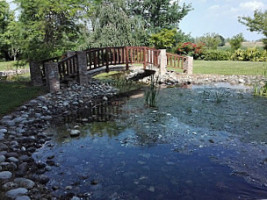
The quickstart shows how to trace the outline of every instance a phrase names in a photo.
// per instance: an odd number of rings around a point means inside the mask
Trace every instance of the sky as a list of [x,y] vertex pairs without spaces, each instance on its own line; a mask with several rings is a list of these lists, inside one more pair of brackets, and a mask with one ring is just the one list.
[[[254,10],[258,9],[261,10],[267,10],[267,0],[180,0],[180,3],[192,4],[193,10],[189,12],[187,16],[180,22],[179,28],[184,32],[191,35],[193,38],[202,36],[206,33],[216,33],[221,35],[225,38],[230,38],[242,32],[246,40],[254,41],[263,38],[263,35],[259,34],[255,32],[250,32],[246,26],[238,22],[238,16],[253,16]],[[14,10],[14,4],[10,4]],[[7,0],[8,3],[12,2],[12,0]]]
[[191,3],[194,10],[190,11],[186,17],[180,22],[179,28],[184,32],[188,34],[189,33],[194,37],[198,37],[203,35],[206,33],[217,33],[221,35],[226,38],[230,38],[242,32],[246,40],[254,41],[263,38],[263,35],[253,32],[248,31],[246,26],[238,22],[238,16],[253,16],[254,10],[258,9],[263,11],[267,9],[267,0],[182,0],[179,2],[188,4]]

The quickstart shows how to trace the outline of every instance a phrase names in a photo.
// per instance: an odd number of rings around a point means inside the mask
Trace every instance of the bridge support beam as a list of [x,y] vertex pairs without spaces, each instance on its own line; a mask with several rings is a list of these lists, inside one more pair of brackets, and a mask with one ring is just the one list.
[[40,66],[41,68],[41,64],[42,63],[38,62],[31,61],[30,64],[30,70],[31,78],[31,82],[33,86],[42,86],[43,84],[42,76]]
[[49,92],[58,92],[60,89],[59,70],[58,72],[58,63],[50,62],[46,63],[44,65],[46,72],[46,84],[48,88]]
[[159,61],[159,65],[160,63],[159,68],[160,66],[159,71],[162,76],[163,75],[166,73],[167,73],[167,60],[166,49],[162,49],[160,50]]
[[77,51],[78,65],[79,71],[78,69],[79,77],[79,84],[82,85],[88,85],[87,67],[87,63],[86,52],[84,51]]
[[184,73],[186,73],[188,75],[192,75],[193,73],[193,57],[187,56],[186,60],[184,61],[183,68]]

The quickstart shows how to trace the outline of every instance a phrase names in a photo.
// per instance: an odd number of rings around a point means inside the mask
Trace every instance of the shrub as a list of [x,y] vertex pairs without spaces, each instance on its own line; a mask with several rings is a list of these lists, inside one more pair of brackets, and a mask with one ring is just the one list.
[[176,48],[175,53],[182,55],[184,55],[193,56],[195,60],[196,59],[202,56],[204,49],[205,46],[204,43],[200,43],[202,42],[195,44],[196,43],[187,42],[185,43],[178,43],[177,47]]
[[252,61],[263,62],[267,61],[267,51],[265,50],[260,50],[256,48],[249,48],[245,50],[243,50],[239,49],[235,51],[231,57],[232,60],[243,61]]
[[239,34],[238,34],[232,37],[229,42],[231,46],[231,48],[233,51],[239,49],[241,46],[241,44],[244,40],[243,34],[241,33]]
[[215,61],[230,60],[231,56],[231,53],[229,51],[221,50],[206,50],[203,55],[202,58],[204,60]]

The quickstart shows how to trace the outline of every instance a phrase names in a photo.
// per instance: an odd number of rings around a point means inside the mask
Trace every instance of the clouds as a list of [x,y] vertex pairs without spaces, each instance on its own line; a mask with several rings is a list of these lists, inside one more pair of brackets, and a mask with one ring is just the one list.
[[247,1],[249,2],[241,3],[239,5],[241,9],[246,9],[254,11],[255,10],[260,9],[264,9],[264,7],[266,7],[263,2],[259,1]]
[[238,16],[253,16],[255,9],[263,10],[267,10],[267,0],[183,0],[180,2],[191,3],[194,10],[189,13],[181,23],[181,29],[186,32],[194,36],[200,36],[206,33],[211,32],[215,32],[221,34],[225,37],[231,37],[241,32],[244,34],[245,38],[251,40],[255,40],[261,38],[262,36],[256,33],[252,33],[246,30],[247,28],[243,25],[238,22]]

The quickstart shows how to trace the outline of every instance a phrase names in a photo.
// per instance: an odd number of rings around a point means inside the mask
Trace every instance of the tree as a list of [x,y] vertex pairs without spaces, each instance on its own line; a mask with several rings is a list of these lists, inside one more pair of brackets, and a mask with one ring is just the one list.
[[258,11],[260,10],[255,10],[254,13],[254,17],[240,17],[238,18],[239,22],[247,26],[249,30],[253,32],[257,32],[264,35],[265,39],[264,37],[263,41],[265,45],[265,49],[267,50],[267,10],[263,11],[265,12]]
[[143,1],[137,0],[139,1],[133,0],[127,0],[128,4],[129,11],[132,16],[141,16],[144,20],[145,24],[145,28],[149,30],[150,33],[160,32],[159,31],[164,28],[169,29],[178,28],[178,26],[181,20],[187,15],[190,10],[192,10],[191,5],[191,4],[186,5],[185,3],[180,6],[179,4],[179,0],[141,0]]
[[10,56],[13,57],[14,61],[16,61],[19,54],[23,52],[21,50],[23,45],[22,28],[20,23],[16,21],[11,21],[13,22],[10,22],[4,35],[5,35],[6,42],[8,45],[9,46],[8,51]]
[[125,2],[120,0],[114,0],[112,1],[104,1],[96,7],[95,11],[92,17],[92,23],[93,31],[90,37],[90,47],[118,46],[124,46],[131,45],[129,46],[138,45],[145,45],[147,42],[147,37],[146,33],[142,19],[136,16],[134,17],[130,17],[127,12]]
[[10,60],[11,58],[9,54],[8,53],[9,46],[6,37],[5,33],[6,33],[8,26],[14,19],[14,13],[10,11],[9,4],[5,1],[0,1],[0,56],[6,59],[6,60]]
[[222,36],[218,34],[216,34],[218,35],[214,37],[218,37],[216,38],[220,39],[220,44],[219,42],[218,46],[224,46],[225,44],[225,38]]
[[243,34],[241,33],[239,34],[238,34],[232,37],[229,42],[231,46],[231,48],[233,51],[238,49],[240,48],[242,43],[244,40]]
[[166,29],[162,29],[159,33],[153,34],[151,35],[150,39],[150,43],[152,43],[155,47],[159,49],[162,48],[169,48],[173,47],[173,46],[175,42],[175,36],[177,32],[177,30],[175,29],[170,30]]
[[28,60],[40,60],[59,55],[68,50],[73,49],[76,47],[79,40],[79,32],[82,25],[80,20],[87,12],[90,7],[90,2],[83,0],[15,0],[21,12],[19,19],[21,24],[21,33],[24,40],[22,48],[24,57]]
[[212,33],[206,33],[205,35],[201,37],[196,39],[196,42],[200,42],[204,43],[207,49],[211,49],[216,50],[218,46],[221,42],[221,40],[218,36],[218,34]]

